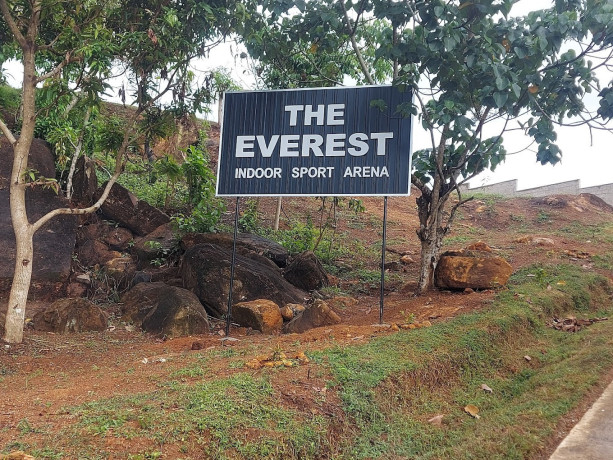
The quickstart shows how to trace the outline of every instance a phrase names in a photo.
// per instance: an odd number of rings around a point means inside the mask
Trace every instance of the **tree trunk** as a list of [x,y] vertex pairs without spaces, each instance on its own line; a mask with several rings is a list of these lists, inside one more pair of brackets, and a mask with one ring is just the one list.
[[420,274],[417,288],[415,294],[420,295],[434,288],[434,274],[440,255],[444,233],[438,229],[430,229],[428,233],[432,233],[432,238],[420,239],[421,245]]
[[36,80],[34,43],[30,42],[23,49],[24,72],[22,93],[23,119],[20,136],[14,147],[14,154],[10,188],[10,209],[12,224],[16,240],[16,251],[15,270],[7,307],[4,338],[8,343],[18,343],[22,341],[26,305],[32,273],[33,247],[33,230],[27,218],[25,193],[26,193],[25,175],[28,165],[28,157],[33,138],[36,118],[35,97]]
[[220,92],[219,94],[218,107],[218,122],[220,126],[221,126],[223,119],[224,99],[224,92]]
[[444,218],[444,207],[448,198],[448,194],[441,194],[442,186],[442,181],[438,180],[434,180],[433,186],[432,190],[422,188],[422,194],[416,200],[420,225],[417,235],[421,244],[420,275],[415,295],[420,295],[429,290],[434,289],[434,274],[440,255],[443,239],[449,228],[449,220],[445,225]]
[[[6,317],[4,340],[9,343],[21,343],[23,339],[23,335],[25,312],[32,273],[33,247],[33,236],[29,229],[25,232],[17,232],[16,241],[16,254],[15,271],[9,297],[8,306]],[[14,221],[14,228],[22,228],[30,224],[21,222],[16,225]]]

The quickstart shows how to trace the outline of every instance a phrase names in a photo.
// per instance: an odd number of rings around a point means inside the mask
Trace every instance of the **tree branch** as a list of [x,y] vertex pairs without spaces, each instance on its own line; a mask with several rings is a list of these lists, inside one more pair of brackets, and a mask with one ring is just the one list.
[[365,77],[369,84],[374,85],[375,82],[367,67],[355,38],[355,31],[352,31],[351,23],[345,6],[344,0],[339,0],[339,3],[342,9],[344,16],[344,21],[348,31],[351,42],[353,48],[363,73]]
[[13,147],[14,147],[17,141],[15,137],[11,131],[8,127],[3,121],[4,120],[0,119],[0,130],[7,138]]
[[112,187],[121,173],[121,169],[115,172],[108,182],[101,196],[93,205],[86,208],[80,208],[76,209],[72,208],[57,208],[49,212],[33,224],[32,225],[32,231],[36,232],[45,224],[54,217],[61,215],[83,215],[92,213],[98,210],[107,198]]
[[40,76],[36,78],[37,83],[43,82],[48,79],[53,77],[59,73],[68,64],[73,62],[77,62],[81,60],[81,58],[72,58],[69,51],[67,52],[65,58],[53,69],[49,72]]
[[411,175],[411,183],[417,187],[422,193],[429,192],[429,190],[426,184],[413,173]]
[[0,0],[0,10],[11,32],[22,48],[23,48],[27,45],[26,40],[16,23],[10,11],[6,0]]

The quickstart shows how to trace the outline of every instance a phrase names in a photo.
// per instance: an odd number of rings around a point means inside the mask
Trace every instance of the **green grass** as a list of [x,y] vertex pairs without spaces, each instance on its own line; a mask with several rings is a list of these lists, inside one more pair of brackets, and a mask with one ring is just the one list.
[[593,256],[593,260],[596,267],[608,270],[613,270],[613,254],[609,253],[605,253],[601,255],[597,255]]
[[560,236],[566,237],[580,241],[585,241],[589,240],[595,243],[613,244],[613,223],[606,223],[587,225],[578,222],[574,222],[559,229],[556,233]]
[[[525,458],[536,451],[552,433],[558,420],[574,406],[605,371],[613,366],[613,351],[609,337],[613,327],[606,323],[599,323],[576,334],[563,333],[544,327],[546,317],[562,314],[566,310],[587,313],[591,305],[603,305],[609,297],[607,281],[597,276],[588,275],[573,267],[536,267],[515,274],[510,290],[501,293],[495,305],[487,311],[463,316],[438,326],[385,337],[360,347],[335,349],[322,352],[320,359],[328,363],[347,412],[358,430],[353,436],[344,439],[341,458],[477,458]],[[462,411],[467,404],[478,405],[482,418],[476,421]],[[438,414],[445,414],[443,428],[430,425],[426,420]],[[495,391],[490,396],[479,389],[485,382]],[[524,354],[534,357],[530,363],[523,359]],[[532,276],[537,270],[542,270],[540,277]],[[555,285],[555,289],[547,290],[546,285]]]
[[[160,444],[171,442],[186,446],[186,450],[194,450],[195,445],[202,458],[280,458],[315,458],[324,448],[325,424],[320,417],[309,414],[306,418],[295,411],[282,408],[267,377],[255,378],[246,373],[239,373],[230,377],[192,385],[184,385],[171,380],[163,390],[132,396],[121,396],[80,406],[72,410],[72,415],[80,419],[75,429],[85,445],[90,438],[114,436],[127,439],[142,438],[151,439]],[[143,452],[129,452],[134,456]]]
[[0,85],[0,106],[8,110],[12,111],[16,111],[19,107],[21,100],[21,91],[6,85]]
[[474,237],[467,235],[456,235],[447,237],[443,240],[443,244],[445,248],[450,247],[465,246],[468,242],[474,241]]

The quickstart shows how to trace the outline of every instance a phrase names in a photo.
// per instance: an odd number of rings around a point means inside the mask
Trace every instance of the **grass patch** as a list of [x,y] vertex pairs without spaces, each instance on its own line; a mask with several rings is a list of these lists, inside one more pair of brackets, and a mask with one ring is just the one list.
[[16,112],[20,106],[21,100],[21,92],[19,89],[13,88],[7,85],[0,85],[0,106],[7,110],[12,112]]
[[[605,279],[570,266],[536,267],[521,271],[514,276],[509,290],[501,293],[495,306],[487,311],[463,316],[435,327],[384,337],[361,347],[338,348],[322,352],[321,359],[329,365],[346,410],[357,430],[353,436],[344,439],[341,458],[525,458],[537,451],[552,433],[559,419],[576,405],[603,373],[613,365],[613,353],[610,336],[613,325],[600,323],[576,334],[563,333],[545,327],[545,318],[566,312],[585,312],[599,305],[605,305],[610,296],[609,287]],[[471,419],[462,409],[468,404],[478,405],[483,417],[479,420]],[[432,426],[426,420],[438,414],[445,414],[443,427]],[[479,388],[483,382],[495,390],[493,394],[486,394]],[[534,358],[530,363],[524,360],[525,354]]]
[[[150,439],[159,444],[171,442],[178,444],[187,452],[199,455],[203,458],[316,458],[325,448],[321,438],[325,435],[326,424],[320,417],[309,414],[309,418],[304,418],[298,413],[281,407],[267,378],[255,378],[243,372],[229,377],[195,385],[171,384],[164,390],[128,397],[122,396],[79,406],[71,411],[80,421],[75,428],[86,445],[88,438],[115,436],[127,439]],[[132,456],[144,452],[130,452]]]
[[609,253],[605,253],[605,254],[593,256],[593,260],[596,267],[599,268],[613,271],[613,254]]
[[569,238],[579,241],[591,241],[595,243],[613,244],[613,223],[606,223],[587,225],[578,222],[574,222],[561,228],[556,232],[559,236],[563,236]]

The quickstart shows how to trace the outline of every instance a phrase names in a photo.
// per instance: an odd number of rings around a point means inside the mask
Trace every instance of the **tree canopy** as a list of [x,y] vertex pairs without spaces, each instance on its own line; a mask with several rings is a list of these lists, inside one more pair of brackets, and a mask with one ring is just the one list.
[[[483,171],[494,168],[506,157],[502,135],[512,130],[523,130],[537,145],[536,159],[542,164],[559,162],[562,152],[556,141],[556,126],[586,124],[592,129],[607,129],[606,122],[613,117],[612,82],[599,82],[598,74],[609,78],[613,37],[613,2],[609,0],[557,0],[551,8],[531,12],[524,16],[511,15],[516,0],[480,1],[407,0],[400,2],[377,0],[322,0],[315,2],[264,2],[260,22],[266,25],[246,38],[248,48],[279,74],[285,64],[293,75],[296,68],[295,59],[287,64],[286,56],[298,56],[311,62],[325,62],[334,66],[336,82],[352,78],[359,84],[388,82],[415,90],[414,110],[430,137],[430,147],[413,153],[412,183],[422,191],[418,201],[420,221],[419,237],[422,243],[422,272],[419,291],[430,288],[443,237],[448,231],[456,209],[463,202],[459,186]],[[600,100],[599,108],[591,111],[583,101],[594,94]],[[312,80],[321,75],[321,66],[310,65],[306,74]],[[452,193],[458,193],[458,201],[447,214],[445,207]],[[272,45],[260,38],[272,33],[277,38]],[[348,71],[337,63],[350,63]]]

